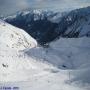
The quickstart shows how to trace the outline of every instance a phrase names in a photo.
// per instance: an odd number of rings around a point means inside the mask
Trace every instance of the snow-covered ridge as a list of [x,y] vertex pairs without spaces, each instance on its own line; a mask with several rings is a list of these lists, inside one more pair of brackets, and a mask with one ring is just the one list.
[[61,18],[62,17],[68,12],[61,12],[63,13],[60,12],[47,10],[37,9],[31,9],[29,10],[20,11],[15,14],[7,16],[8,17],[6,17],[1,18],[6,21],[10,21],[10,20],[18,18],[20,16],[24,17],[24,20],[25,18],[28,22],[28,18],[30,21],[32,17],[34,21],[41,20],[45,19],[46,18],[50,21],[54,23],[59,23],[59,22]]
[[[8,17],[3,18],[3,20],[10,19],[14,19],[18,17],[19,15],[24,17],[24,18],[28,19],[32,18],[32,14],[35,21],[41,19],[41,20],[47,17],[53,17],[55,13],[56,14],[58,13],[46,10],[34,9],[30,9],[32,10],[28,10],[16,12],[18,13],[10,16],[6,16]],[[27,16],[29,17],[26,17]]]
[[37,43],[35,39],[34,39],[23,30],[15,27],[1,20],[0,21],[0,43],[4,43],[7,47],[13,48],[18,50],[22,50],[26,48],[32,48],[37,46]]

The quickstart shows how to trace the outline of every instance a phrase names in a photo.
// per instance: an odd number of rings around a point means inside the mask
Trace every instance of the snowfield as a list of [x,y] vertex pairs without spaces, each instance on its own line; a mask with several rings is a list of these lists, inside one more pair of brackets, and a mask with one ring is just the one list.
[[50,43],[49,46],[45,47],[45,48],[37,46],[37,44],[36,40],[35,40],[25,32],[22,30],[11,25],[6,23],[7,22],[0,21],[0,88],[3,87],[18,87],[19,89],[20,90],[90,90],[90,38],[85,37],[79,38],[61,38]]
[[70,78],[72,82],[74,81],[79,82],[77,81],[89,83],[90,82],[89,78],[90,78],[89,74],[90,58],[90,38],[84,37],[82,38],[71,38],[73,39],[65,38],[60,38],[60,39],[55,41],[51,43],[50,44],[48,47],[49,48],[36,47],[38,48],[33,48],[29,50],[25,50],[25,54],[26,54],[31,57],[35,58],[44,62],[45,61],[62,70],[66,70],[70,71],[70,74],[72,78]]
[[7,45],[7,47],[13,48],[18,50],[22,50],[26,48],[30,48],[38,46],[37,45],[37,44],[36,40],[35,40],[23,30],[15,27],[1,20],[0,21],[0,43],[3,43]]

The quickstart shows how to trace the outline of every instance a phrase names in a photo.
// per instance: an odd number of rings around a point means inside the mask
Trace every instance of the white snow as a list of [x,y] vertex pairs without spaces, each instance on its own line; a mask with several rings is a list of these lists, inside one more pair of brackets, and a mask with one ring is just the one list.
[[0,44],[1,42],[7,45],[7,47],[13,48],[18,50],[22,50],[26,48],[30,48],[38,46],[37,45],[37,44],[36,40],[35,40],[23,30],[15,27],[11,25],[6,23],[7,22],[1,21],[0,22]]
[[83,37],[81,38],[74,38],[70,39],[65,38],[61,38],[58,40],[54,41],[51,43],[50,43],[48,48],[38,47],[37,44],[36,40],[35,40],[30,36],[22,30],[13,26],[2,21],[0,21],[0,88],[3,87],[11,87],[11,88],[15,87],[19,87],[19,90],[90,90],[90,38]]
[[37,46],[37,44],[36,40],[35,40],[24,31],[11,25],[6,23],[6,22],[0,20],[0,81],[17,81],[26,80],[28,77],[24,71],[25,71],[25,68],[32,70],[32,69],[36,69],[36,65],[33,65],[32,62],[31,62],[28,60],[24,59],[24,54],[22,57],[20,53],[19,55],[20,50],[22,50],[26,48],[32,48]]
[[[90,88],[88,89],[85,88],[88,87],[90,82],[90,66],[89,68],[90,64],[90,38],[84,37],[81,38],[71,38],[73,39],[67,38],[60,38],[60,39],[55,41],[51,43],[50,44],[48,48],[36,47],[38,48],[33,48],[29,50],[26,49],[24,52],[29,56],[39,61],[49,63],[56,67],[60,69],[60,71],[63,71],[64,75],[66,75],[68,78],[63,77],[63,80],[67,82],[68,82],[69,79],[69,83],[71,83],[75,85],[77,82],[77,86],[79,86],[79,85],[83,87],[81,89],[82,90],[89,90]],[[67,89],[66,89],[65,88],[61,90],[65,90],[74,90],[74,88],[72,89],[71,88]],[[88,86],[84,86],[84,87],[81,85],[86,85],[84,84],[88,84]],[[59,72],[61,76],[63,74]],[[75,90],[79,90],[76,88]],[[67,75],[66,73],[67,71]],[[80,90],[80,87],[79,89]]]

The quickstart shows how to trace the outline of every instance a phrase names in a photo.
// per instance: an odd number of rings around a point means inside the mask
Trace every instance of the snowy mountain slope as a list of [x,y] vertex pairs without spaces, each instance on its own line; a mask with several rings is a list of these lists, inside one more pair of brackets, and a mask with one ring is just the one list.
[[[64,82],[65,78],[67,81],[68,77],[66,72],[65,76],[64,74],[61,75],[60,73],[56,74],[53,73],[59,72],[59,70],[51,65],[51,64],[38,61],[32,58],[27,56],[23,53],[23,49],[30,47],[29,48],[37,47],[35,46],[37,45],[36,41],[27,34],[21,30],[6,23],[2,21],[0,21],[0,88],[7,87],[8,89],[9,85],[12,89],[15,86],[20,88],[20,90],[36,90],[34,89],[39,90],[43,88],[48,87],[45,89],[54,90],[55,88],[59,89],[63,87],[60,87],[61,84],[61,86],[66,83]],[[28,35],[24,37],[27,37],[28,41],[31,44],[33,44],[32,47],[31,46],[27,46],[27,43],[26,46],[27,47],[19,46],[18,49],[15,45],[13,48],[11,47],[13,43],[17,44],[17,40],[16,42],[14,39],[18,40],[18,38],[23,39],[24,41],[23,37],[24,35]],[[60,80],[60,76],[64,78],[61,80]],[[56,86],[56,82],[59,82],[60,84],[57,83],[57,88]],[[15,37],[10,37],[11,35],[11,34]],[[70,87],[68,84],[67,88],[69,88]],[[17,32],[19,35],[17,38]],[[57,78],[57,80],[53,79],[56,78]],[[28,42],[24,42],[26,43]],[[63,72],[62,70],[61,72]],[[55,86],[53,86],[54,84]],[[49,85],[51,86],[48,86]],[[71,87],[72,88],[72,85]]]
[[[89,30],[90,26],[90,7],[86,7],[88,8],[83,8],[74,10],[70,12],[65,16],[64,16],[59,24],[60,31],[62,32],[61,35],[61,36],[66,37],[71,37],[69,38],[78,37],[86,36],[89,37],[90,35],[90,28]],[[63,25],[65,26],[62,26]]]
[[[26,48],[32,48],[37,46],[37,43],[35,39],[34,39],[30,36],[24,31],[9,24],[1,20],[0,21],[0,81],[8,82],[9,81],[15,81],[26,80],[28,77],[25,72],[24,68],[27,68],[28,67],[27,71],[29,69],[31,70],[36,68],[36,65],[32,64],[33,63],[28,60],[24,60],[24,54],[21,58],[20,52],[19,54],[19,50],[22,50]],[[20,76],[19,78],[17,77]],[[23,73],[23,77],[22,75]]]
[[[2,21],[0,21],[0,89],[1,87],[3,88],[8,87],[10,86],[11,88],[16,87],[20,88],[18,89],[21,90],[59,90],[88,90],[90,89],[89,85],[88,87],[82,87],[81,89],[81,86],[68,84],[67,82],[69,82],[72,80],[71,76],[77,76],[72,72],[70,72],[70,70],[74,71],[74,68],[71,67],[69,63],[69,60],[70,56],[67,57],[68,53],[68,52],[63,55],[63,59],[61,53],[59,56],[59,52],[62,53],[63,53],[60,47],[58,50],[59,50],[58,52],[57,49],[54,47],[58,47],[58,44],[59,46],[62,40],[64,43],[69,40],[61,39],[57,41],[51,43],[49,48],[46,48],[36,47],[37,44],[35,40],[29,36],[24,32],[22,30],[12,26]],[[17,44],[17,40],[16,42],[14,39],[18,40],[18,37],[22,39],[26,43],[23,38],[24,34],[27,39],[30,38],[30,41],[28,40],[32,46],[27,46],[27,44],[25,44],[26,45],[25,47],[21,46],[18,47],[18,49],[15,45],[14,48],[11,47],[13,43]],[[83,40],[88,40],[88,38],[83,38],[78,41],[72,40],[71,41],[70,39],[70,43],[75,42],[79,43],[75,46],[80,45],[81,47],[81,43],[83,42]],[[83,67],[83,64],[80,68],[80,71],[82,68],[82,72],[84,67],[87,69],[87,62]],[[87,47],[90,43],[86,41],[85,47],[86,47],[84,51],[85,51]],[[10,36],[12,33],[14,36],[12,39]],[[21,37],[17,36],[15,32],[17,32],[20,36]],[[65,66],[66,65],[68,67],[63,66],[62,68],[63,63],[62,63],[63,61]],[[70,54],[71,50],[69,53],[72,57],[72,54]],[[89,50],[89,46],[88,48],[87,52]],[[57,44],[57,42],[60,42],[60,43]],[[10,38],[10,42],[8,42],[9,40]],[[80,44],[79,42],[80,40],[81,42]],[[89,57],[87,53],[88,59]],[[89,69],[89,65],[88,63],[88,67]],[[58,66],[59,65],[60,65],[59,69]],[[78,51],[77,49],[76,54]],[[67,61],[68,59],[68,61],[68,65],[67,62]],[[33,41],[34,43],[34,44],[32,43]],[[65,47],[63,47],[64,50]],[[68,58],[66,60],[65,58]],[[55,44],[56,46],[53,45]],[[71,43],[70,45],[72,46]],[[29,47],[30,49],[27,48]],[[62,60],[59,59],[61,58]],[[62,45],[64,46],[64,44]],[[79,70],[78,68],[77,70]],[[77,72],[76,70],[75,72]],[[85,80],[87,80],[86,78]],[[58,64],[57,63],[58,61]]]
[[0,43],[4,43],[7,47],[14,48],[18,50],[23,50],[25,48],[30,48],[38,46],[37,45],[37,44],[36,40],[35,40],[23,30],[20,29],[13,26],[9,24],[8,24],[5,22],[1,20],[0,21]]
[[40,60],[44,62],[44,61],[50,63],[54,66],[60,69],[60,70],[64,70],[70,72],[70,81],[74,83],[76,82],[85,83],[90,83],[90,75],[89,77],[90,71],[89,73],[90,67],[89,68],[90,64],[90,38],[84,37],[80,38],[71,38],[73,39],[67,38],[60,38],[60,39],[55,41],[51,43],[50,44],[48,47],[49,48],[36,47],[38,48],[33,48],[30,50],[26,50],[24,51],[26,55],[27,55],[38,60]]
[[[51,64],[40,61],[36,61],[39,59],[34,59],[29,56],[28,58],[28,56],[23,54],[23,52],[19,53],[19,51],[17,54],[16,50],[12,50],[12,52],[10,49],[6,51],[0,51],[0,54],[2,53],[3,56],[0,55],[0,85],[2,88],[2,86],[6,87],[10,86],[12,88],[16,86],[17,88],[18,86],[20,90],[42,90],[42,89],[46,90],[50,89],[48,90],[61,90],[59,89],[66,90],[88,90],[84,88],[83,88],[73,85],[70,84],[70,85],[65,82],[69,80],[70,80],[69,77],[69,71],[65,70],[60,70],[52,66]],[[2,64],[6,65],[6,67],[3,67]]]
[[[43,70],[46,68],[52,68],[52,65],[44,64],[45,63],[35,61],[34,59],[29,57],[30,58],[26,57],[25,56],[21,51],[24,49],[29,48],[35,48],[37,45],[37,43],[35,39],[34,39],[30,36],[24,31],[9,24],[1,20],[0,21],[0,82],[12,82],[25,81],[29,80],[29,78],[35,75],[36,76],[40,75],[40,73],[42,73],[41,76],[44,73],[49,73]],[[43,65],[43,69],[42,67]]]
[[21,54],[15,50],[12,50],[8,48],[6,51],[6,49],[4,46],[5,50],[0,50],[0,82],[16,82],[25,81],[29,81],[29,78],[31,78],[35,76],[38,76],[40,74],[42,75],[44,73],[48,73],[43,70],[43,69],[47,68],[51,68],[49,65],[41,63],[36,61],[31,58],[24,58],[26,57],[22,54]]

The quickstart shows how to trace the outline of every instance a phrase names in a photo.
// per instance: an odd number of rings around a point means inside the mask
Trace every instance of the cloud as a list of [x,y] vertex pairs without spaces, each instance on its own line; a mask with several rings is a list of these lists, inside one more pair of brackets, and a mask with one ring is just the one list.
[[28,2],[27,4],[26,0],[0,0],[0,14],[5,14],[14,13],[14,12],[28,7]]
[[90,0],[0,0],[0,14],[4,14],[5,15],[13,13],[19,10],[21,10],[27,8],[48,8],[52,9],[65,10],[77,8],[81,7],[90,6]]
[[39,7],[43,8],[47,7],[46,8],[48,7],[60,9],[64,9],[73,8],[71,9],[76,8],[83,7],[90,6],[90,0],[33,0],[33,7],[37,7],[41,8]]

